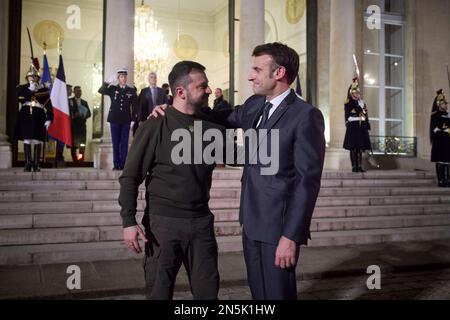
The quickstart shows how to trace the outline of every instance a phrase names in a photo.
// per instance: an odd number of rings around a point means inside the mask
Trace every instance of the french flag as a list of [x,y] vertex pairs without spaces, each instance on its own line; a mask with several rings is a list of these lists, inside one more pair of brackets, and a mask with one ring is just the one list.
[[72,142],[71,121],[68,101],[68,97],[65,74],[62,55],[59,55],[59,66],[53,87],[51,93],[51,100],[53,107],[54,120],[53,121],[49,128],[48,133],[51,137],[58,140],[68,146],[72,146]]

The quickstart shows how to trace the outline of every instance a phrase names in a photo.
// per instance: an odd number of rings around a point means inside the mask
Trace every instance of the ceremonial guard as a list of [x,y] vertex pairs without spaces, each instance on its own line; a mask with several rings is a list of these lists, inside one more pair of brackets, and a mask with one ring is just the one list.
[[[86,121],[91,117],[91,113],[88,102],[81,98],[82,94],[82,90],[80,86],[74,86],[74,97],[69,99],[69,105],[71,118],[72,140],[71,154],[73,162],[80,162],[84,161],[87,134]],[[77,154],[77,149],[79,149],[79,154]]]
[[[25,166],[24,171],[29,172],[40,172],[40,157],[42,150],[42,144],[47,138],[46,134],[49,127],[53,120],[53,111],[51,102],[49,89],[39,84],[39,75],[36,69],[32,66],[31,70],[27,73],[26,78],[27,84],[17,86],[17,94],[18,100],[21,105],[16,125],[15,136],[16,140],[24,141],[24,148]],[[32,161],[32,144],[34,144],[34,158]]]
[[[128,146],[130,127],[133,127],[137,119],[137,115],[136,115],[138,104],[136,89],[126,85],[128,73],[127,69],[123,68],[123,69],[118,70],[117,74],[110,77],[102,86],[98,91],[100,94],[109,96],[111,100],[111,105],[107,121],[110,122],[113,147],[113,152],[114,170],[123,170],[128,152]],[[113,84],[118,81],[117,85]]]
[[365,172],[362,168],[362,151],[371,150],[371,144],[369,134],[370,129],[371,130],[366,103],[361,99],[361,95],[359,87],[358,80],[355,78],[348,92],[348,99],[345,105],[345,109],[346,133],[344,143],[344,149],[349,150],[350,154],[352,168],[352,172]]
[[450,150],[450,122],[448,112],[448,102],[442,89],[437,92],[437,95],[434,101],[433,106],[430,124],[430,137],[432,145],[431,157],[431,161],[436,163],[436,170],[438,181],[438,187],[450,187],[449,176]]

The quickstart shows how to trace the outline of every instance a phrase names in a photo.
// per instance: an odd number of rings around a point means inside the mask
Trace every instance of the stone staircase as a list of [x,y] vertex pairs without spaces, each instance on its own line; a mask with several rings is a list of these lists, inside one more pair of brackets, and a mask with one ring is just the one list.
[[[38,174],[25,173],[18,170],[0,171],[0,265],[38,264],[125,259],[137,257],[130,253],[121,240],[122,233],[117,200],[119,193],[118,173],[110,171],[99,171],[92,169],[75,169],[71,170],[46,170]],[[363,174],[356,174],[344,172],[324,172],[321,191],[313,218],[311,229],[313,239],[309,246],[335,246],[365,244],[398,241],[418,241],[450,238],[450,189],[436,188],[434,174],[423,172],[374,171]],[[241,169],[217,169],[214,174],[210,206],[216,217],[216,232],[220,252],[241,252],[241,230],[238,221]],[[144,191],[141,187],[139,195],[139,220],[144,206]]]

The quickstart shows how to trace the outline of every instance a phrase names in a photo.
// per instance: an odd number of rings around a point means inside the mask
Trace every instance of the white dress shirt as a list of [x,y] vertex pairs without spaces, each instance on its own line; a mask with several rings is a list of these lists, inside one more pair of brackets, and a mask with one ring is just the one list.
[[[291,92],[291,88],[289,88],[289,89],[280,95],[271,100],[270,102],[272,105],[272,106],[269,112],[268,121],[270,118],[283,101],[284,101]],[[262,114],[258,122],[257,127],[258,128],[262,120]]]

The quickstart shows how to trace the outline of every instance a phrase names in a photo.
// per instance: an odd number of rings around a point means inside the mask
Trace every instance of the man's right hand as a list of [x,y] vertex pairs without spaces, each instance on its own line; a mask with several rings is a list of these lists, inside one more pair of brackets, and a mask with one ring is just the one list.
[[151,117],[158,118],[160,116],[165,116],[165,111],[168,107],[168,105],[166,104],[158,106],[156,106],[153,110],[153,112],[149,115],[147,119],[153,118]]
[[129,249],[138,254],[142,253],[142,250],[139,244],[138,237],[146,242],[148,242],[148,241],[143,230],[138,226],[131,226],[133,227],[124,228],[123,231],[123,238],[126,244],[129,248]]
[[110,76],[109,76],[107,80],[106,81],[107,84],[112,84],[116,82],[117,80],[117,76],[118,75],[114,74]]

